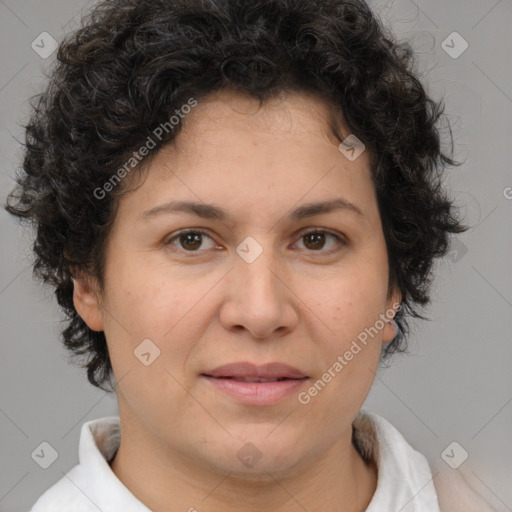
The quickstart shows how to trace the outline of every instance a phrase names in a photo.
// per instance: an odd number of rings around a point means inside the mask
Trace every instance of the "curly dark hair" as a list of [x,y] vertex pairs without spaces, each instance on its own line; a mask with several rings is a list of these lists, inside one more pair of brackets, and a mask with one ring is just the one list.
[[[90,330],[74,308],[72,274],[78,270],[96,278],[102,290],[105,248],[123,187],[115,187],[100,200],[96,193],[163,122],[192,97],[198,100],[215,91],[228,88],[243,91],[263,102],[283,92],[300,91],[322,96],[368,150],[389,259],[389,290],[401,290],[402,305],[395,318],[399,328],[396,337],[383,348],[382,359],[395,352],[405,352],[411,317],[424,318],[422,310],[428,302],[434,259],[447,254],[450,234],[465,231],[442,184],[445,166],[461,165],[442,152],[438,124],[445,105],[429,98],[414,71],[414,53],[409,43],[396,40],[362,0],[104,0],[95,6],[80,28],[61,42],[46,90],[33,99],[32,114],[26,128],[23,168],[17,175],[17,186],[8,197],[5,210],[36,227],[34,275],[54,287],[58,303],[70,319],[62,333],[64,345],[80,360],[92,385],[112,392],[112,369],[104,333]],[[156,149],[171,142],[180,131],[182,123],[164,133]],[[340,141],[333,121],[331,128]],[[146,165],[138,165],[138,175]]]

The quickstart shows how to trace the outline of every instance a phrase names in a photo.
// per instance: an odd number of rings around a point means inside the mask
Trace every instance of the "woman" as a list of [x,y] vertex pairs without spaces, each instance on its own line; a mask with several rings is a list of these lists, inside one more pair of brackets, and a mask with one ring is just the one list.
[[89,421],[82,426],[79,464],[40,497],[32,510],[281,511],[309,510],[392,511],[484,510],[475,498],[466,504],[453,486],[435,480],[428,462],[385,418],[361,410],[380,360],[405,349],[408,318],[421,317],[420,308],[428,303],[433,260],[446,254],[450,234],[464,231],[442,186],[442,168],[457,164],[441,151],[436,125],[443,108],[427,97],[412,69],[412,50],[393,41],[362,0],[280,1],[117,0],[99,3],[83,27],[61,44],[51,82],[37,104],[28,127],[24,169],[7,211],[37,226],[35,273],[54,287],[58,302],[70,317],[62,339],[73,354],[84,358],[90,384],[117,393],[120,416]]

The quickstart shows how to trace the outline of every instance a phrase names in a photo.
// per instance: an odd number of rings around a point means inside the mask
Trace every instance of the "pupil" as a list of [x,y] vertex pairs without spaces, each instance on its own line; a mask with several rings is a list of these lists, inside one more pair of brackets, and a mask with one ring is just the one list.
[[[200,244],[200,239],[201,235],[196,233],[188,233],[184,235],[182,235],[182,241],[184,236],[185,242],[184,247],[187,248],[196,248],[201,245]],[[189,243],[193,246],[194,247],[190,247]]]
[[313,248],[317,248],[322,246],[323,244],[324,238],[324,234],[320,233],[315,233],[308,235],[306,238],[310,240],[313,240]]

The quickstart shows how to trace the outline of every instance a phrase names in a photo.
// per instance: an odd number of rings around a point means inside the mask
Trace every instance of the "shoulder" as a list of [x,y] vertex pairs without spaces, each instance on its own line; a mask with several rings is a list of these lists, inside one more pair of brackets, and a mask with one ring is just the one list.
[[80,467],[78,464],[67,473],[57,482],[43,493],[38,499],[30,510],[30,512],[87,512],[92,511],[97,512],[97,508],[92,502],[88,502],[87,498],[73,482],[77,481],[79,482],[82,478]]
[[89,421],[82,425],[79,444],[79,463],[63,475],[61,479],[43,493],[31,508],[30,512],[97,512],[104,503],[108,503],[112,496],[127,495],[126,500],[133,499],[111,471],[108,462],[117,449],[120,441],[119,417],[105,417]]
[[503,510],[498,503],[489,503],[475,487],[475,484],[469,483],[474,479],[470,479],[461,468],[457,469],[451,469],[444,461],[440,460],[428,460],[434,476],[433,480],[437,493],[441,511],[460,512],[497,512]]
[[[402,491],[404,487],[411,483],[418,488],[417,498],[422,498],[427,490],[431,498],[428,510],[439,510],[443,512],[502,512],[501,504],[487,501],[477,489],[469,476],[469,471],[461,467],[452,470],[440,456],[428,456],[415,449],[391,423],[379,415],[361,410],[353,423],[353,440],[363,459],[378,461],[378,466],[382,470],[378,480],[381,486],[377,488],[377,493],[393,487],[393,492]],[[396,487],[396,482],[401,482],[400,486]]]

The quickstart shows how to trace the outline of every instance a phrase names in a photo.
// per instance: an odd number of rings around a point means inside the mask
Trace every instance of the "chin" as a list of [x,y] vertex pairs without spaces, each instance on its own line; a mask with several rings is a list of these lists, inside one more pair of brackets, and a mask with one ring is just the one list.
[[286,440],[278,436],[272,439],[273,434],[266,438],[272,429],[265,429],[264,433],[260,432],[257,436],[244,436],[243,440],[235,439],[230,441],[228,446],[219,448],[217,457],[209,462],[215,464],[217,471],[231,473],[231,477],[247,480],[264,482],[269,480],[269,473],[275,476],[288,477],[299,471],[302,466],[306,466],[310,463],[308,455],[299,451],[297,442],[288,435]]

